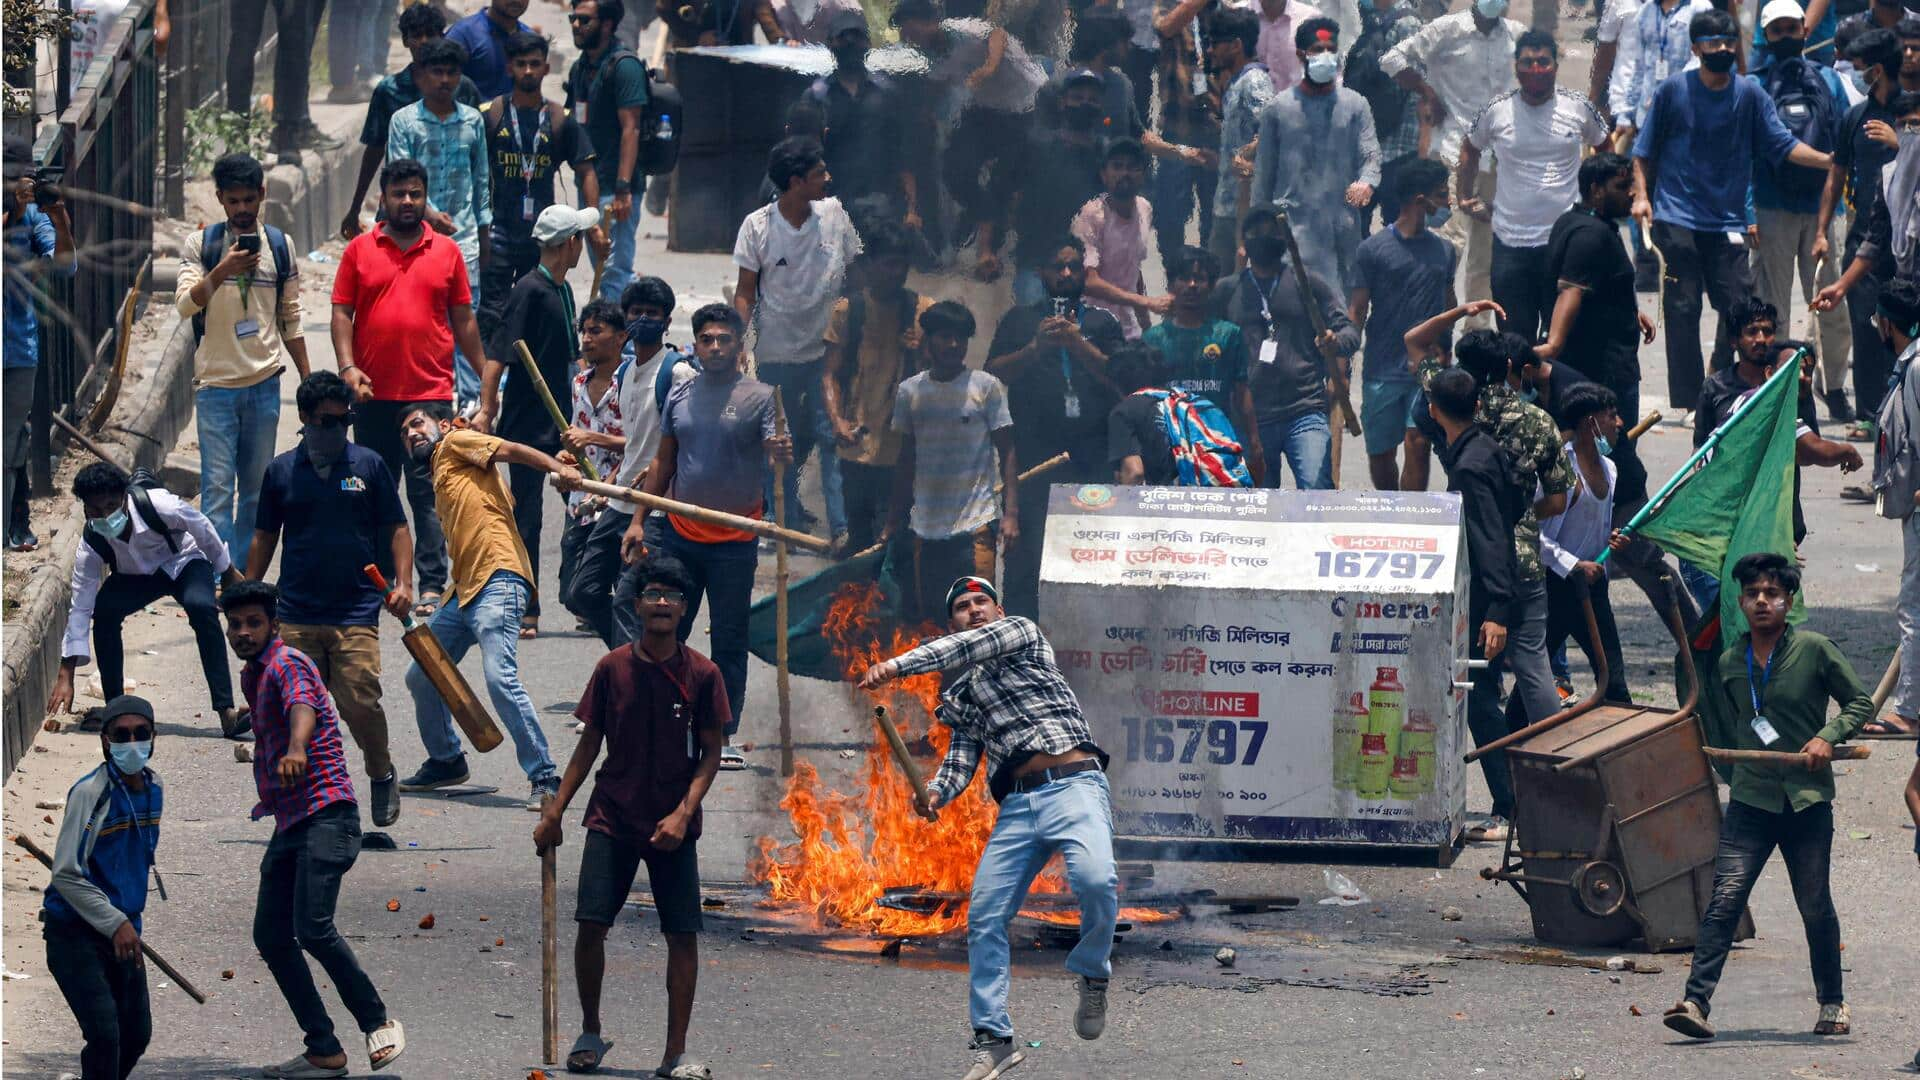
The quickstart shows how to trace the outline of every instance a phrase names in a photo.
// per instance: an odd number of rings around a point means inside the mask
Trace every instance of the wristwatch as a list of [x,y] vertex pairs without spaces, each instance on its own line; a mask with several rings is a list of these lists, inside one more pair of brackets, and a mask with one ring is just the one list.
[[613,186],[615,194],[620,195],[630,195],[632,192],[632,185],[631,181],[624,179],[616,179]]

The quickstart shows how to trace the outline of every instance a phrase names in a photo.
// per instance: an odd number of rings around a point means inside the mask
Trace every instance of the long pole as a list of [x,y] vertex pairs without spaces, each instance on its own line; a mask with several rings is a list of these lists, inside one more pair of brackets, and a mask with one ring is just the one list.
[[[557,877],[555,848],[549,847],[540,852],[542,938],[542,1061],[551,1066],[558,1060],[558,978],[556,949],[557,927]],[[551,804],[552,795],[542,797],[541,807],[543,815]]]
[[[565,433],[570,426],[546,382],[544,377],[524,340],[515,340],[514,348],[524,369],[524,373],[535,389],[559,433]],[[578,457],[576,464],[582,475],[592,481],[598,481],[602,478],[583,452]]]
[[[1658,510],[1671,495],[1695,475],[1696,466],[1712,453],[1727,432],[1750,412],[1774,381],[1788,376],[1797,379],[1801,359],[1806,350],[1802,349],[1796,352],[1790,361],[1781,365],[1762,387],[1742,402],[1729,417],[1710,434],[1705,442],[1640,510],[1618,531],[1629,536],[1649,517]],[[1602,550],[1596,562],[1604,564],[1609,556],[1611,548]]]
[[[204,1005],[207,1001],[206,996],[147,943],[143,937],[140,941],[141,952],[198,1003]],[[15,834],[13,838],[15,844],[24,849],[49,870],[53,869],[51,857],[30,838],[23,834]]]
[[634,502],[651,509],[659,509],[675,515],[751,533],[766,539],[785,542],[797,547],[820,554],[826,554],[831,548],[830,541],[808,534],[787,529],[764,520],[745,517],[647,493],[637,489],[588,480],[579,484],[579,490],[620,500]]
[[[776,541],[775,607],[776,611],[776,686],[781,754],[781,775],[792,776],[794,769],[789,660],[789,545],[783,541]],[[786,496],[784,485],[787,463],[776,460],[774,464],[773,496],[775,521],[784,524],[786,515]],[[776,436],[784,439],[788,429],[781,388],[775,387],[774,404]],[[832,451],[823,447],[823,453]]]

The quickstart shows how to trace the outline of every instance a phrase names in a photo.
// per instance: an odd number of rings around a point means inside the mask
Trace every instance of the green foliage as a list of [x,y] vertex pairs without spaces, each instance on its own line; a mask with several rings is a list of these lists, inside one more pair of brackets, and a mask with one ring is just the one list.
[[246,114],[230,113],[220,101],[188,110],[186,118],[187,165],[190,176],[203,176],[209,172],[214,161],[229,153],[246,152],[265,162],[268,158],[272,123],[270,110],[257,106]]
[[[9,73],[34,72],[36,47],[42,39],[65,44],[74,15],[37,0],[4,0],[4,7],[0,9],[0,38],[4,44],[4,68]],[[7,114],[27,115],[33,112],[34,100],[32,89],[8,85],[4,90],[4,109]]]

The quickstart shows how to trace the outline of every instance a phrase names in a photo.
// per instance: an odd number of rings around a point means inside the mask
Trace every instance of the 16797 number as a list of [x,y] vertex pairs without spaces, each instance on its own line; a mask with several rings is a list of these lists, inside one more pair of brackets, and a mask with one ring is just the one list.
[[1444,556],[1433,553],[1334,551],[1315,551],[1318,577],[1357,578],[1432,579],[1444,563]]
[[1207,760],[1216,765],[1255,765],[1270,725],[1265,721],[1250,721],[1149,718],[1124,717],[1122,721],[1126,736],[1126,761],[1193,763],[1201,752],[1204,741]]

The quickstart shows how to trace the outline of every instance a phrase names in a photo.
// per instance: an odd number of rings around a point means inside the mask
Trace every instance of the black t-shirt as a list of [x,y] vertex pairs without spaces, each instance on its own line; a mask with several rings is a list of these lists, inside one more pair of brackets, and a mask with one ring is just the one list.
[[[1075,467],[1099,475],[1106,460],[1106,418],[1118,396],[1107,384],[1096,379],[1079,360],[1062,354],[1033,360],[1007,384],[1017,456],[1023,468],[1036,465],[1060,453],[1072,453]],[[1003,316],[987,352],[990,359],[1016,352],[1030,344],[1041,321],[1054,313],[1051,300],[1036,305],[1016,308]],[[1082,303],[1078,315],[1083,336],[1104,355],[1110,356],[1124,343],[1123,333],[1116,319],[1105,310]],[[1068,416],[1069,393],[1078,400],[1077,416]]]
[[1568,363],[1561,361],[1553,361],[1551,367],[1551,376],[1545,391],[1540,392],[1534,403],[1552,417],[1557,424],[1561,424],[1561,407],[1568,392],[1575,386],[1596,382]]
[[381,611],[382,595],[360,568],[372,562],[392,576],[391,529],[407,525],[394,478],[377,452],[351,442],[323,479],[310,462],[303,443],[271,460],[260,488],[256,529],[281,534],[279,615],[284,623],[335,626],[375,626]]
[[1893,159],[1898,151],[1869,139],[1865,131],[1865,123],[1877,119],[1892,127],[1897,119],[1889,107],[1870,97],[1848,109],[1841,126],[1841,138],[1833,153],[1834,162],[1847,172],[1848,231],[1846,241],[1849,248],[1857,246],[1873,210],[1882,200],[1881,172],[1885,164]]
[[573,308],[565,282],[555,284],[539,266],[516,282],[509,295],[493,340],[489,345],[489,356],[507,365],[511,374],[503,390],[495,434],[503,438],[551,451],[559,446],[559,434],[520,362],[514,341],[525,340],[556,402],[570,403],[572,380],[578,355]]
[[1616,224],[1578,207],[1564,213],[1555,223],[1548,242],[1548,273],[1554,280],[1556,293],[1560,281],[1582,286],[1586,291],[1562,355],[1569,364],[1616,390],[1639,382],[1640,369],[1637,357],[1640,336],[1633,264]]
[[[496,100],[482,115],[486,122],[492,183],[493,217],[492,230],[496,243],[530,244],[533,226],[538,213],[556,202],[555,175],[562,160],[574,168],[576,177],[595,158],[594,150],[584,130],[558,109],[521,109]],[[531,169],[523,167],[530,155]]]
[[845,205],[876,194],[892,198],[901,194],[899,176],[904,170],[906,135],[894,85],[883,75],[869,75],[861,85],[858,95],[850,94],[836,76],[830,74],[813,82],[805,96],[821,106],[826,115],[826,130],[823,145],[834,193]]
[[[584,127],[596,151],[595,166],[603,195],[613,195],[613,184],[618,175],[622,126],[618,111],[623,108],[641,108],[640,135],[643,140],[652,137],[658,117],[648,116],[648,74],[644,62],[623,46],[615,45],[596,62],[583,53],[571,68],[567,81],[566,106],[571,116]],[[636,158],[634,175],[629,178],[637,194],[645,181]]]
[[1137,455],[1143,460],[1144,483],[1150,485],[1176,485],[1179,479],[1170,442],[1159,420],[1162,405],[1158,399],[1143,393],[1135,393],[1121,400],[1110,412],[1107,423],[1109,466],[1117,470],[1124,457]]
[[1023,176],[1018,200],[1013,213],[1013,227],[1017,235],[1013,251],[1014,266],[1021,269],[1036,268],[1050,259],[1067,235],[1076,212],[1103,190],[1099,177],[1103,149],[1097,139],[1081,143],[1069,142],[1056,133],[1046,132],[1030,141],[1022,158]]

